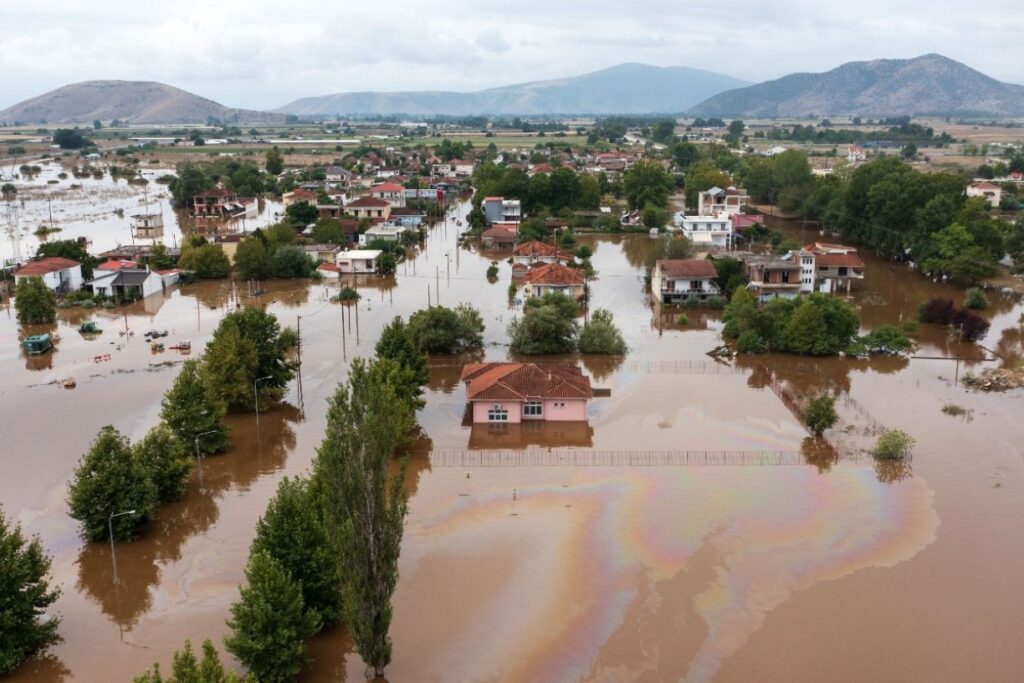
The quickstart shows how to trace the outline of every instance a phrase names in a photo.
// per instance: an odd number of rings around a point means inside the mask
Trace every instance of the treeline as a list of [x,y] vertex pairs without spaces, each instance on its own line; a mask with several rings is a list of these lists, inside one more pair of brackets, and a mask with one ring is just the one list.
[[812,124],[805,125],[797,124],[791,127],[773,127],[767,130],[755,131],[753,137],[777,140],[787,140],[805,143],[834,144],[850,144],[870,142],[914,143],[926,146],[942,146],[955,142],[955,138],[945,132],[936,136],[933,128],[907,122],[884,130],[838,129],[826,126],[816,127]]
[[268,192],[278,192],[277,178],[262,171],[255,160],[230,157],[208,161],[194,162],[181,162],[176,165],[176,175],[169,185],[173,205],[178,208],[192,207],[194,195],[216,188],[220,183],[225,189],[250,198]]
[[[406,459],[393,468],[392,459],[413,442],[417,410],[423,406],[422,392],[429,378],[427,354],[471,351],[481,348],[484,325],[478,312],[466,304],[453,309],[434,307],[416,312],[406,321],[397,317],[383,329],[372,360],[354,359],[348,375],[329,402],[326,431],[309,475],[283,479],[257,525],[238,600],[231,606],[230,631],[223,644],[248,670],[246,680],[273,683],[294,680],[305,662],[306,640],[323,630],[344,623],[352,634],[356,652],[380,677],[393,657],[389,633],[408,493],[405,484]],[[173,680],[225,683],[236,679],[223,672],[215,647],[209,641],[203,645],[203,662],[197,664],[188,642],[174,657]],[[139,683],[161,683],[159,664],[135,680]],[[214,672],[206,678],[190,678],[195,669]]]
[[628,349],[620,331],[614,324],[613,316],[610,311],[599,309],[594,312],[589,321],[580,327],[576,320],[580,304],[564,294],[551,292],[542,296],[528,299],[524,307],[523,316],[512,321],[509,325],[507,331],[511,340],[511,351],[525,355],[563,354],[576,352],[609,355],[624,355]]
[[995,273],[998,261],[1008,253],[1019,263],[1024,259],[1024,222],[1011,223],[992,216],[982,198],[966,198],[963,177],[947,173],[921,173],[896,158],[881,158],[857,167],[849,176],[837,174],[814,179],[802,205],[803,212],[821,221],[825,227],[839,232],[844,238],[869,248],[892,260],[913,262],[932,275],[945,276],[966,284],[973,284]]
[[514,166],[500,166],[489,162],[480,165],[474,172],[473,184],[476,189],[473,199],[474,205],[479,207],[483,198],[489,196],[501,196],[520,200],[524,212],[531,213],[542,211],[553,213],[566,209],[576,209],[595,210],[599,208],[602,195],[609,191],[610,186],[606,175],[593,176],[579,173],[568,167],[554,168],[550,174],[538,173],[531,177],[521,168]]

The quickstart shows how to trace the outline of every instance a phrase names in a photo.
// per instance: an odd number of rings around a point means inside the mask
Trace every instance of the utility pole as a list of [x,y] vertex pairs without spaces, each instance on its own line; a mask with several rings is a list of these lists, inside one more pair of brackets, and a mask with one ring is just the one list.
[[440,306],[439,300],[440,298],[439,294],[440,290],[439,283],[439,265],[436,265],[436,292],[438,304]]

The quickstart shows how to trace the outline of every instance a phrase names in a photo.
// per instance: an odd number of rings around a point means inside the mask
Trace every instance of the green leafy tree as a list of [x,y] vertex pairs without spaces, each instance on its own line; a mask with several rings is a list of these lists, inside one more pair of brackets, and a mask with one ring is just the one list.
[[638,209],[651,205],[655,207],[663,208],[668,205],[668,199],[674,187],[674,183],[672,177],[659,162],[651,160],[637,162],[625,172],[623,179],[625,194],[631,208]]
[[206,174],[201,166],[191,162],[183,162],[176,165],[175,177],[169,185],[173,205],[178,208],[187,208],[192,207],[194,196],[211,189],[215,186],[215,180]]
[[429,380],[429,371],[425,354],[418,349],[404,321],[399,317],[395,317],[382,331],[375,348],[377,357],[381,359],[390,359],[396,363],[399,371],[394,380],[400,394],[417,408],[423,407],[422,390]]
[[92,278],[92,270],[99,261],[96,257],[90,255],[79,241],[74,239],[48,241],[39,245],[36,252],[36,258],[59,257],[73,260],[82,264],[82,273],[84,278],[88,279]]
[[908,351],[912,348],[913,343],[900,328],[894,325],[882,325],[875,328],[861,339],[868,353],[879,353],[896,354]]
[[79,149],[90,146],[94,144],[90,139],[85,136],[81,130],[76,128],[72,129],[56,129],[52,137],[53,143],[58,145],[62,149]]
[[181,255],[179,259],[179,266],[182,270],[194,272],[196,277],[202,279],[215,279],[226,278],[230,274],[231,268],[230,260],[219,246],[207,243],[204,239],[197,243],[187,243],[183,245]]
[[314,224],[313,233],[313,238],[317,243],[326,244],[345,244],[348,240],[340,222],[334,219],[328,218],[321,218]]
[[380,676],[391,659],[392,646],[388,633],[392,616],[391,600],[398,578],[398,561],[407,507],[404,460],[394,475],[389,468],[390,459],[414,423],[414,413],[384,376],[359,358],[352,362],[348,383],[340,385],[330,403],[325,437],[318,451],[314,472],[323,489],[323,514],[343,562],[343,608],[345,620],[352,632],[358,654]]
[[244,239],[239,243],[234,256],[234,268],[242,278],[259,280],[271,278],[273,265],[271,253],[264,241],[258,236],[254,235]]
[[305,609],[316,613],[322,627],[337,623],[341,615],[341,591],[342,579],[339,555],[333,547],[322,518],[320,495],[315,483],[299,477],[286,478],[281,482],[256,527],[256,535],[250,550],[250,555],[265,553],[272,557],[290,578],[300,587]]
[[812,400],[809,404],[805,413],[804,420],[808,428],[816,435],[820,435],[826,430],[835,425],[838,420],[834,405],[835,401],[834,397],[827,393],[823,393]]
[[266,162],[266,172],[272,175],[278,175],[283,172],[284,164],[283,155],[276,145],[267,151],[265,156]]
[[629,350],[619,329],[615,326],[612,313],[604,309],[598,309],[593,314],[589,322],[585,324],[579,334],[578,346],[580,353],[615,355],[623,355]]
[[651,139],[655,142],[665,144],[670,142],[675,138],[674,133],[676,122],[674,119],[661,119],[651,124]]
[[299,201],[288,206],[285,211],[288,220],[295,226],[304,226],[313,223],[317,220],[317,210],[314,206],[305,201]]
[[162,424],[149,430],[145,436],[133,446],[133,453],[156,488],[158,501],[164,503],[180,499],[183,495],[187,478],[191,468],[188,445],[181,440],[168,426]]
[[288,383],[294,378],[294,368],[285,355],[294,343],[294,334],[284,334],[275,316],[258,307],[252,306],[228,314],[222,319],[208,344],[200,374],[208,386],[215,388],[227,404],[229,410],[251,411],[255,409],[254,389],[259,391],[259,407],[263,410],[269,409],[281,400]]
[[232,632],[224,641],[226,648],[240,660],[261,683],[281,683],[293,680],[301,669],[305,658],[305,641],[318,631],[320,626],[317,612],[305,609],[301,588],[269,553],[261,551],[251,555],[245,571],[247,586],[240,588],[241,599],[231,606],[231,618],[227,623]]
[[922,268],[928,272],[948,275],[957,282],[972,285],[998,272],[998,267],[990,253],[976,244],[974,238],[964,225],[955,223],[932,235],[936,249],[936,255],[921,262]]
[[307,255],[303,249],[297,246],[282,246],[275,251],[272,258],[272,272],[275,277],[282,278],[309,278],[316,266],[311,257]]
[[43,651],[60,640],[58,629],[60,620],[46,612],[60,596],[60,589],[50,589],[47,577],[52,560],[46,555],[38,538],[26,539],[19,525],[11,525],[0,507],[0,646],[0,676],[12,673],[26,658]]
[[298,243],[298,234],[294,225],[286,221],[282,221],[271,225],[258,232],[264,237],[269,248],[273,249],[277,249],[283,246],[294,245]]
[[731,298],[733,292],[739,287],[745,287],[748,281],[742,264],[739,260],[729,257],[720,257],[713,260],[717,275],[715,279],[715,283],[726,298]]
[[695,144],[681,140],[671,147],[672,158],[675,163],[681,170],[685,171],[695,162],[700,158],[700,153],[698,148]]
[[417,348],[425,354],[455,354],[482,348],[483,341],[484,322],[478,311],[469,304],[461,304],[453,309],[440,306],[435,306],[415,312],[410,317],[407,327],[408,333]]
[[39,324],[52,323],[56,318],[56,297],[53,291],[49,289],[40,277],[24,277],[19,279],[14,292],[14,302],[18,322],[22,324]]
[[726,173],[720,170],[713,161],[704,160],[692,163],[687,171],[685,179],[685,189],[686,205],[691,208],[696,208],[698,204],[698,194],[703,191],[715,187],[728,187],[731,183],[731,177]]
[[71,516],[80,522],[83,538],[93,541],[107,540],[109,515],[135,510],[133,514],[126,514],[113,519],[112,526],[115,540],[133,540],[148,524],[154,515],[158,500],[157,489],[142,463],[134,457],[128,440],[109,424],[101,429],[96,439],[75,469],[69,491],[68,503]]
[[668,216],[667,211],[653,204],[648,204],[641,210],[641,221],[644,227],[662,230],[668,221]]
[[[205,640],[202,646],[203,655],[201,660],[197,659],[192,651],[191,642],[186,640],[183,650],[175,652],[173,656],[172,673],[170,678],[165,679],[161,676],[158,664],[154,665],[153,669],[133,679],[133,683],[238,683],[241,679],[233,672],[225,671],[215,647],[210,640]],[[248,676],[243,680],[249,683],[256,683]]]
[[200,372],[200,360],[186,360],[171,388],[165,394],[161,404],[161,419],[181,442],[193,453],[198,436],[199,450],[206,455],[223,451],[227,445],[226,427],[222,424],[226,409],[226,404],[216,391],[203,381]]
[[511,351],[527,355],[537,355],[571,353],[576,350],[577,344],[578,327],[574,317],[578,306],[566,295],[550,293],[538,298],[533,298],[527,301],[523,316],[512,321],[507,330],[511,340]]

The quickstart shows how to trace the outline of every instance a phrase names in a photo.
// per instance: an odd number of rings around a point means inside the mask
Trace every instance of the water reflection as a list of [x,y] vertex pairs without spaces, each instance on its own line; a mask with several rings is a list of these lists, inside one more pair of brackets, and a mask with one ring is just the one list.
[[801,453],[808,464],[814,466],[820,474],[830,471],[835,464],[839,461],[839,452],[827,439],[820,437],[807,437],[801,443]]
[[876,476],[879,482],[886,484],[892,484],[909,478],[913,476],[913,472],[911,458],[900,460],[875,459],[874,465]]
[[589,448],[593,446],[594,429],[586,422],[569,422],[527,421],[517,424],[474,424],[471,429],[468,444],[469,450],[506,449],[527,449],[535,446],[545,448],[574,447]]
[[27,680],[40,681],[45,681],[49,683],[59,683],[67,679],[71,675],[70,671],[59,658],[51,654],[44,654],[32,657],[25,661],[15,672],[20,677],[24,676]]
[[603,381],[616,372],[626,360],[626,356],[595,355],[591,354],[581,354],[580,359],[587,372],[592,376],[594,381],[599,382]]

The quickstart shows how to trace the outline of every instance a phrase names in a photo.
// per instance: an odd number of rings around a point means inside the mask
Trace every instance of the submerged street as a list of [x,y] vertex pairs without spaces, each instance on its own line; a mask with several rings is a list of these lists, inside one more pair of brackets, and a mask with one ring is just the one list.
[[[464,427],[465,393],[458,381],[462,359],[435,359],[419,422],[423,433],[409,456],[410,511],[402,546],[393,625],[394,659],[387,672],[388,681],[718,681],[1013,680],[1024,665],[1018,641],[1024,626],[1024,543],[1017,527],[1024,509],[1024,426],[1019,395],[968,391],[957,379],[1024,354],[1024,303],[992,294],[991,328],[981,347],[950,340],[938,326],[921,326],[914,357],[863,360],[766,355],[719,362],[705,355],[721,343],[720,311],[690,310],[688,326],[651,306],[643,288],[644,261],[657,241],[636,234],[581,237],[594,251],[590,307],[611,310],[631,349],[625,359],[580,358],[594,385],[611,392],[590,402],[587,423]],[[221,641],[257,521],[282,477],[306,472],[323,435],[327,402],[355,356],[369,356],[384,324],[432,304],[472,303],[486,321],[484,359],[509,360],[507,325],[520,311],[509,303],[510,255],[457,242],[468,204],[461,203],[393,277],[367,277],[354,282],[362,297],[355,308],[329,301],[339,284],[281,280],[260,283],[256,296],[245,282],[209,281],[179,286],[121,310],[61,309],[57,325],[23,330],[57,335],[54,352],[27,358],[16,343],[22,333],[9,306],[0,312],[0,413],[3,417],[0,504],[53,554],[64,642],[18,671],[12,681],[128,680],[158,660],[164,667],[185,639]],[[264,305],[286,325],[301,328],[302,375],[289,388],[286,406],[266,414],[230,416],[231,448],[194,469],[184,499],[162,508],[150,533],[116,547],[117,584],[109,544],[80,541],[65,502],[67,480],[98,428],[109,423],[134,440],[156,423],[161,399],[184,357],[175,351],[152,353],[143,332],[167,329],[169,344],[188,339],[197,355],[222,316],[239,305]],[[959,299],[961,292],[864,253],[866,277],[852,293],[865,327],[914,319],[919,304],[936,295]],[[364,667],[342,626],[315,637],[302,681],[361,680]],[[832,449],[816,446],[778,394],[810,396],[827,390],[839,393]],[[918,441],[911,464],[887,469],[865,454],[882,427],[904,429]],[[104,333],[87,340],[76,329],[86,318],[98,321]],[[810,242],[817,234],[778,222],[786,232]],[[496,283],[484,277],[492,258],[501,268]],[[942,413],[948,403],[965,408],[961,416]],[[93,242],[116,240],[99,229]]]

